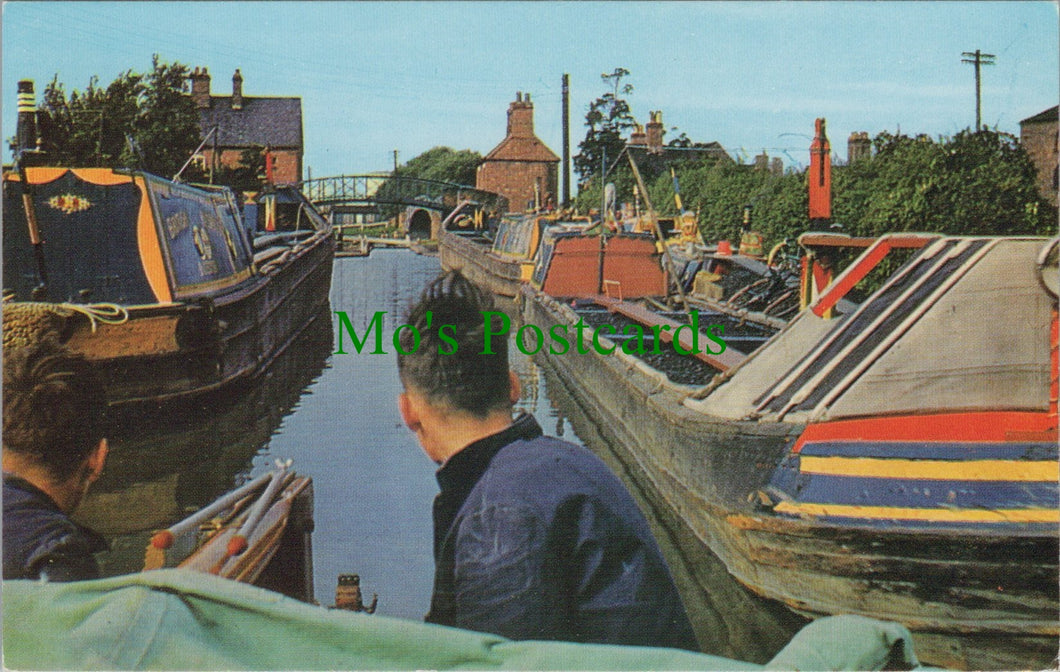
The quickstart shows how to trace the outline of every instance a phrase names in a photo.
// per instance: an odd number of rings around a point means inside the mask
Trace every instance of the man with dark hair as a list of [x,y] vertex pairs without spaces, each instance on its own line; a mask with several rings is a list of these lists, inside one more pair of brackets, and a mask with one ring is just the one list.
[[401,329],[398,369],[404,389],[398,401],[404,422],[416,435],[427,455],[440,466],[437,475],[441,490],[434,503],[435,586],[427,621],[523,639],[554,640],[699,649],[671,576],[646,521],[622,483],[589,450],[546,435],[528,413],[512,419],[512,408],[520,395],[519,379],[508,368],[507,342],[492,344],[493,354],[484,354],[485,319],[498,319],[491,297],[455,271],[432,281],[406,321],[417,329]]
[[84,358],[72,356],[59,346],[47,342],[29,347],[5,347],[3,353],[3,578],[67,581],[97,578],[100,572],[93,554],[106,548],[106,543],[98,534],[73,522],[69,517],[103,469],[108,447],[103,431],[106,403],[102,387]]

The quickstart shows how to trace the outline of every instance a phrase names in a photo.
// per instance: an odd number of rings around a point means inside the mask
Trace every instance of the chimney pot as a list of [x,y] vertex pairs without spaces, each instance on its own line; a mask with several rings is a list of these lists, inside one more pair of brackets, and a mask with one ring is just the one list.
[[644,127],[639,124],[635,124],[634,130],[631,134],[629,142],[630,145],[639,146],[644,146],[647,142]]

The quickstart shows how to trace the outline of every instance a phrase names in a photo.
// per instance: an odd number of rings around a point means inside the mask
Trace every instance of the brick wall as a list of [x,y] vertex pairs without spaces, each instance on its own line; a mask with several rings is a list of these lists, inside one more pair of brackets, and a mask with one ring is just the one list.
[[1060,155],[1060,121],[1051,121],[1021,124],[1020,141],[1037,169],[1038,185],[1039,191],[1043,198],[1054,206],[1058,206],[1058,155]]
[[535,183],[541,190],[540,199],[543,207],[550,195],[554,204],[557,200],[558,166],[554,163],[542,162],[488,161],[479,166],[476,182],[477,188],[501,194],[509,199],[509,210],[513,212],[521,212],[533,206],[535,195]]
[[[301,181],[301,163],[298,153],[294,150],[271,150],[274,158],[273,166],[274,180],[277,184],[297,183]],[[244,149],[220,149],[220,163],[226,167],[233,168],[239,165]],[[206,161],[209,166],[212,159],[212,149],[205,149],[203,153]]]

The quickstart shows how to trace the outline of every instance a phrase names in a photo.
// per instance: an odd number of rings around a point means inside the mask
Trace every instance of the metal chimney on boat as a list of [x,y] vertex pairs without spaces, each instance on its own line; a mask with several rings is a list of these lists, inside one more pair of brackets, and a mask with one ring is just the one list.
[[28,151],[38,150],[38,139],[36,123],[36,104],[33,80],[19,80],[17,87],[18,94],[17,103],[17,153]]
[[809,200],[809,218],[811,222],[819,225],[831,219],[831,175],[830,144],[826,135],[824,118],[817,118],[815,122],[815,136],[810,149]]

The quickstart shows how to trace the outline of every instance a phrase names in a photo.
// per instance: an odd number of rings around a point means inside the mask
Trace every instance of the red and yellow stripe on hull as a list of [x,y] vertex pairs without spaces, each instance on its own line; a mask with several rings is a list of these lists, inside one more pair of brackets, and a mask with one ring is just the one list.
[[775,473],[770,485],[775,514],[817,519],[837,524],[931,526],[1020,526],[1031,532],[1060,525],[1060,475],[1055,418],[1046,413],[994,411],[848,420],[811,425],[805,430]]

